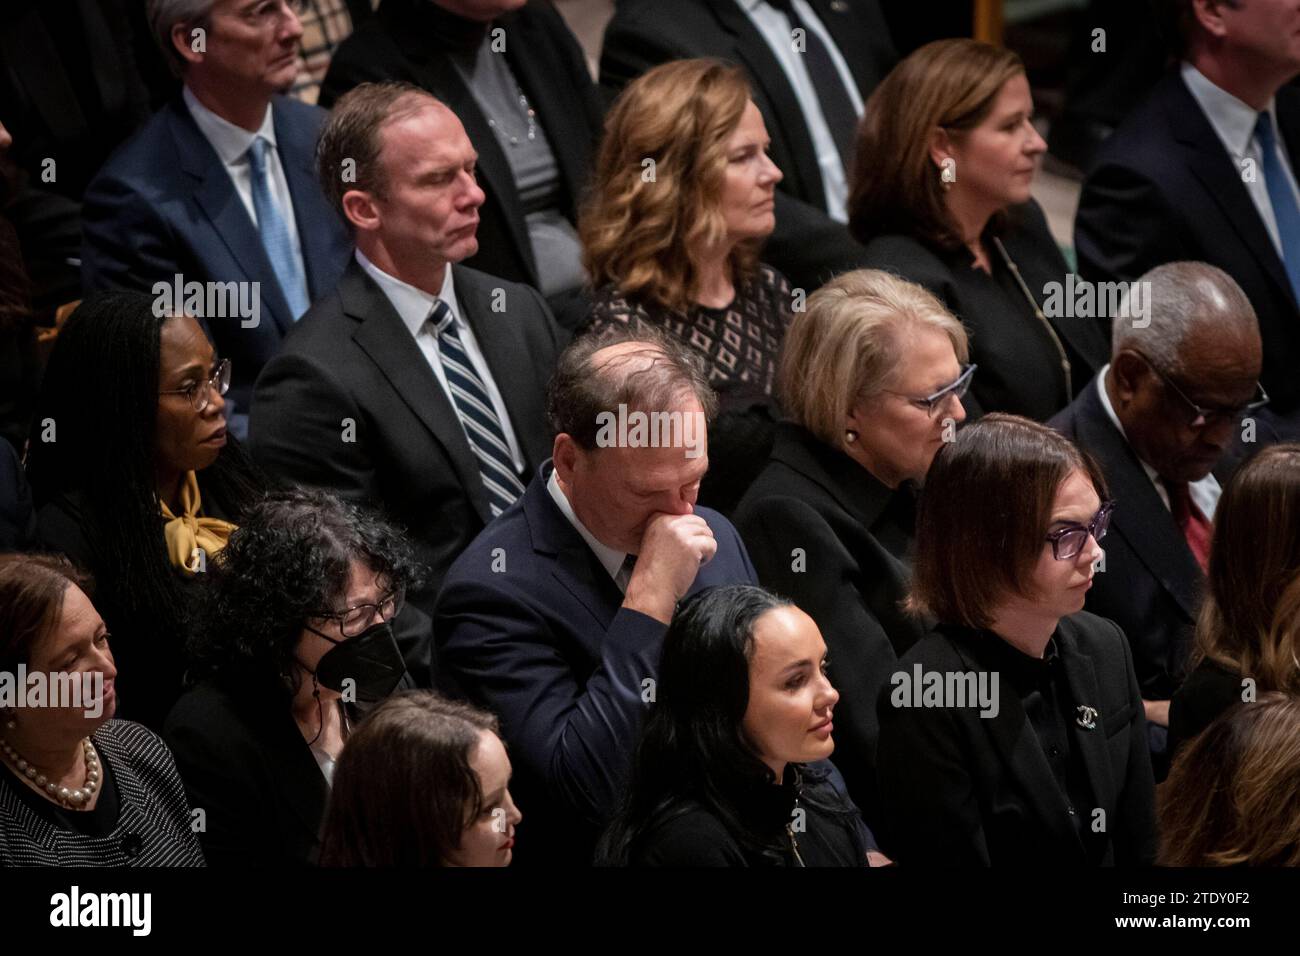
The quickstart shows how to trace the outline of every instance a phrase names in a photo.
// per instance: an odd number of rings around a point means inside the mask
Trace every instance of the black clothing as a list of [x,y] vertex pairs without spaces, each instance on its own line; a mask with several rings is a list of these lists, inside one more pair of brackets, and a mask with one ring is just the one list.
[[1169,739],[1168,748],[1171,758],[1175,756],[1178,748],[1200,734],[1217,718],[1234,705],[1243,701],[1242,676],[1213,661],[1207,659],[1201,661],[1188,675],[1186,679],[1173,695],[1169,710]]

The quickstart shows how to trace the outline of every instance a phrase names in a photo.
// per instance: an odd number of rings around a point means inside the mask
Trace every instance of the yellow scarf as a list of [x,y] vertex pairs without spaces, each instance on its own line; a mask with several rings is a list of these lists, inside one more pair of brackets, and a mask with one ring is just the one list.
[[226,544],[236,525],[219,519],[198,516],[202,506],[196,472],[190,470],[185,476],[181,491],[182,516],[176,518],[165,501],[160,502],[162,516],[165,520],[164,533],[170,560],[174,566],[192,574],[202,570],[207,557],[219,552]]

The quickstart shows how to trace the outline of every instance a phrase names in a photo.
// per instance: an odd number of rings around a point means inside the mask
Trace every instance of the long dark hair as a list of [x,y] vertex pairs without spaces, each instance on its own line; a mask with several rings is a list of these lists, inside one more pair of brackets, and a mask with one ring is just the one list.
[[[96,592],[120,616],[138,625],[147,625],[170,640],[185,632],[188,617],[177,578],[167,557],[156,485],[156,432],[162,327],[168,318],[154,315],[153,297],[141,292],[104,292],[87,297],[63,326],[50,358],[31,428],[27,469],[37,507],[66,494],[79,493],[87,510],[85,529],[99,555],[99,566],[89,569],[96,577]],[[238,442],[230,439],[214,464],[199,475],[204,496],[213,495],[236,524],[267,483]]]
[[778,782],[746,736],[742,724],[749,700],[749,663],[754,649],[754,628],[759,618],[770,610],[790,606],[790,602],[752,584],[708,587],[683,603],[674,615],[664,638],[656,695],[633,758],[623,805],[596,848],[596,865],[620,866],[629,864],[647,832],[685,811],[691,801],[715,815],[747,853],[778,858],[783,850],[770,834],[758,834],[743,822],[740,807],[755,790]]
[[336,767],[322,838],[320,865],[341,867],[444,866],[460,846],[465,829],[483,812],[484,793],[470,761],[482,731],[498,733],[497,721],[493,716],[466,703],[448,701],[432,691],[411,691],[393,695],[371,712],[349,739]]
[[248,512],[245,522],[232,534],[226,546],[208,564],[208,583],[189,645],[191,683],[208,678],[247,690],[252,689],[287,701],[297,689],[293,655],[305,622],[339,601],[346,591],[353,560],[368,566],[393,589],[413,590],[423,584],[423,569],[415,562],[408,540],[394,527],[329,493],[317,490],[291,489],[271,492]]

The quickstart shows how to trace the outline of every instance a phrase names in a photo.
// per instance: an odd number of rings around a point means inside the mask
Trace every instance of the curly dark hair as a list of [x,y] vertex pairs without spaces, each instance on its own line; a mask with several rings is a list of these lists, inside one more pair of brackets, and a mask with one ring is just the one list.
[[288,697],[297,691],[293,652],[305,622],[333,605],[345,595],[352,561],[361,560],[392,587],[408,590],[422,586],[424,574],[404,536],[392,526],[326,492],[296,489],[273,492],[251,509],[242,525],[232,534],[226,547],[209,562],[209,586],[190,642],[191,682],[209,678]]

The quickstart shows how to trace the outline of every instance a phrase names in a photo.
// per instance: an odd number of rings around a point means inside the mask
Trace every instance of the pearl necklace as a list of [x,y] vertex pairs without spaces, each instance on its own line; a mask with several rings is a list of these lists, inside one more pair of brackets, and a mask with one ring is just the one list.
[[[531,106],[526,96],[521,89],[517,88],[519,106],[527,121],[526,138],[530,141],[536,140],[536,132],[535,111]],[[495,132],[507,138],[512,146],[517,146],[519,142],[519,137],[510,133],[492,117],[488,117],[488,124]]]
[[36,784],[46,796],[72,808],[81,809],[98,788],[100,783],[100,767],[97,753],[89,737],[85,738],[81,741],[83,749],[86,772],[86,779],[82,787],[73,789],[58,786],[41,773],[12,747],[4,737],[0,737],[0,750],[22,775]]

